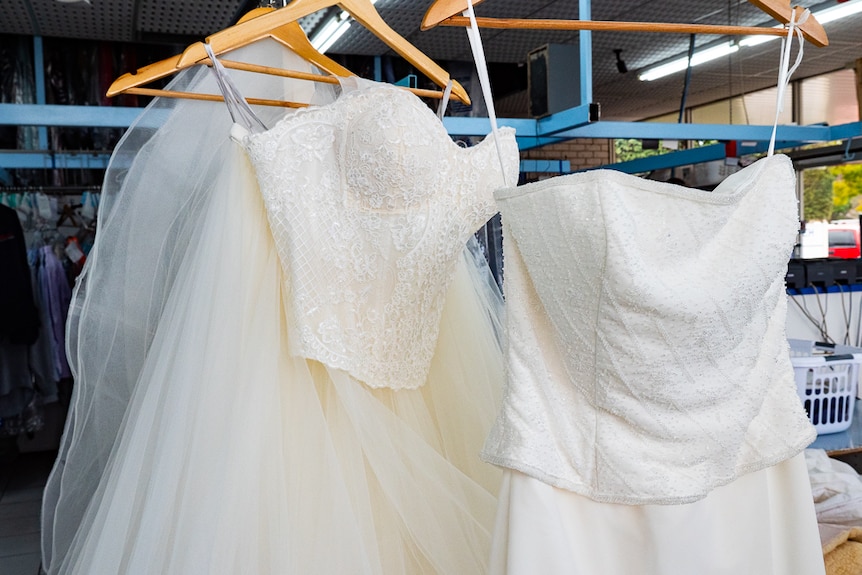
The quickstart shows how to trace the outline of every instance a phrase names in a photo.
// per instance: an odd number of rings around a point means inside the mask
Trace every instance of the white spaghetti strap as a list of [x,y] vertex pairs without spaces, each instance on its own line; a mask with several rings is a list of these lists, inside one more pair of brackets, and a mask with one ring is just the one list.
[[[786,39],[782,38],[782,44],[779,67],[779,74],[777,88],[777,98],[775,118],[767,156],[773,156],[779,117],[783,109],[784,98],[791,76],[802,62],[804,47],[804,39],[801,31],[798,26],[804,23],[810,15],[810,10],[806,9],[801,15],[798,21],[795,21],[795,10],[791,15],[790,21],[788,25],[788,34]],[[798,38],[799,48],[795,63],[792,67],[789,66],[790,56],[794,32]]]
[[240,125],[252,131],[266,130],[267,128],[254,112],[222,64],[216,57],[210,45],[205,42],[204,47],[212,63],[212,69],[234,124]]
[[466,29],[470,43],[488,113],[495,144],[500,162],[504,185],[508,188],[509,184],[506,180],[506,171],[499,139],[497,120],[491,91],[488,70],[480,35],[473,8],[472,0],[468,0],[468,8],[463,14],[469,18],[471,26]]
[[444,91],[441,100],[439,104],[437,112],[438,118],[442,120],[445,114],[451,94],[452,89],[453,85],[453,81],[451,77]]

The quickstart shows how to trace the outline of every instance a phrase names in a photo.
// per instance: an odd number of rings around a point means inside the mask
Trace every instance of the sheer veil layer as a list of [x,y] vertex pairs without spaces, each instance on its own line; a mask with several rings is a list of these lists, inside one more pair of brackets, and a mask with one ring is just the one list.
[[[287,354],[290,334],[285,325],[283,277],[252,168],[241,148],[227,138],[232,123],[224,108],[207,102],[156,99],[119,143],[106,175],[97,241],[75,291],[68,327],[68,353],[77,384],[58,459],[46,488],[43,511],[43,559],[47,573],[478,573],[486,571],[500,473],[477,457],[498,405],[503,372],[499,339],[502,302],[480,253],[466,248],[447,296],[436,353],[426,385],[414,391],[371,390],[341,371]],[[259,97],[322,102],[333,96],[324,85],[242,73],[234,75],[243,92]],[[271,66],[309,69],[304,61],[275,44],[262,42],[231,56]],[[170,89],[213,93],[216,85],[205,68],[181,72]],[[268,108],[257,111],[270,126],[284,110]]]

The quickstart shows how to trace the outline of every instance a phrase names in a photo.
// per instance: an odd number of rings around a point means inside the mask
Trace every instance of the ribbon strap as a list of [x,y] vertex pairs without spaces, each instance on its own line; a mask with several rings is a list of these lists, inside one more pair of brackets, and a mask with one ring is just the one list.
[[450,99],[451,93],[453,86],[453,81],[454,80],[450,79],[447,84],[438,107],[437,114],[439,119],[442,121]]
[[497,151],[503,177],[504,186],[508,187],[506,172],[498,131],[497,120],[491,90],[487,64],[477,23],[475,17],[472,0],[468,0],[467,10],[462,14],[470,19],[470,27],[466,29],[477,70],[478,75],[488,113],[495,144]]
[[[807,21],[811,10],[805,9],[797,22],[795,21],[796,11],[792,12],[788,27],[788,33],[787,38],[783,38],[779,66],[779,73],[777,89],[777,101],[775,118],[767,155],[771,157],[774,153],[778,121],[783,108],[785,93],[792,75],[801,63],[804,49],[804,39],[801,30],[797,27]],[[794,33],[798,37],[799,49],[794,65],[789,67],[791,49]]]
[[204,43],[205,49],[212,63],[212,70],[227,105],[230,114],[234,124],[238,124],[237,115],[244,123],[246,128],[251,129],[256,126],[265,131],[266,127],[253,111],[248,103],[242,95],[238,87],[222,64],[216,57],[211,47],[208,43]]

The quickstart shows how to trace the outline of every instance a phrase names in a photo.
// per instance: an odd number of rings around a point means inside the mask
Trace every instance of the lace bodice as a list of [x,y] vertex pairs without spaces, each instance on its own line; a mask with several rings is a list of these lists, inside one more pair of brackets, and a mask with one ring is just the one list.
[[745,473],[780,462],[804,449],[815,435],[797,397],[784,329],[786,310],[784,275],[798,227],[793,169],[784,155],[763,159],[728,178],[712,193],[644,180],[616,172],[598,171],[561,177],[496,193],[503,220],[508,329],[508,386],[500,416],[483,452],[488,461],[523,471],[546,482],[603,501],[632,504],[689,502]]
[[[335,102],[290,113],[271,129],[240,137],[255,168],[286,279],[286,300],[292,353],[345,370],[371,387],[415,388],[424,382],[436,344],[443,301],[459,256],[471,234],[497,212],[492,191],[503,184],[501,164],[491,135],[475,147],[463,148],[453,142],[436,116],[414,95],[393,86],[355,79],[344,80],[344,90]],[[513,131],[505,128],[499,136],[509,182],[517,179],[519,157]]]

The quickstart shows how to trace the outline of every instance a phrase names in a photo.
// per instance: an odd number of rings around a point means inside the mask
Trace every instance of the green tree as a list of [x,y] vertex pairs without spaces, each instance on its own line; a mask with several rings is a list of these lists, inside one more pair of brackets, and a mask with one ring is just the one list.
[[624,162],[653,156],[660,154],[659,150],[651,149],[643,150],[641,139],[615,139],[614,143],[616,162]]
[[835,178],[832,184],[833,200],[833,208],[832,219],[853,218],[858,217],[862,200],[862,164],[848,164],[828,168],[827,172]]
[[[661,146],[657,149],[643,149],[643,144],[641,139],[615,139],[614,143],[615,157],[617,162],[624,162],[673,152],[674,151]],[[711,145],[717,143],[717,140],[689,140],[684,143],[684,148],[688,149]]]
[[804,190],[804,219],[810,221],[831,219],[834,207],[832,185],[835,177],[824,168],[807,169],[802,173]]

